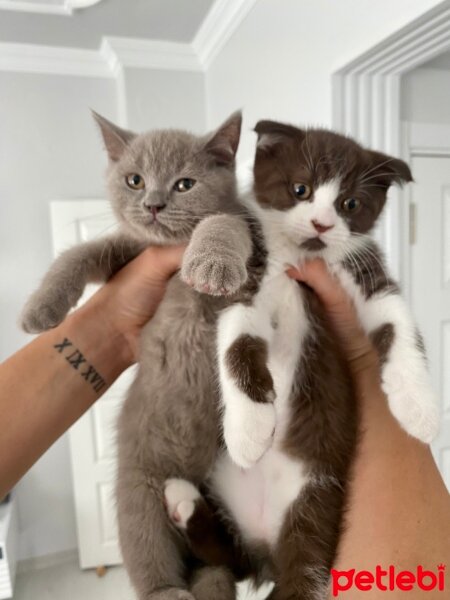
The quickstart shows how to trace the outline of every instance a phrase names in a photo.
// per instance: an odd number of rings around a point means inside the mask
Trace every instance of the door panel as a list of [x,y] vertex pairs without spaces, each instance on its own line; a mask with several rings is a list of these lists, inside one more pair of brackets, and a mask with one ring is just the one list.
[[[114,485],[116,464],[115,423],[124,397],[134,375],[134,367],[122,375],[97,402],[71,429],[69,433],[74,489],[80,564],[82,568],[118,564],[122,562],[118,541],[114,500]],[[113,232],[116,222],[108,202],[103,200],[84,201],[63,201],[51,203],[52,230],[55,256],[65,249],[81,242],[91,240]],[[84,294],[81,302],[85,301],[97,287],[92,285]]]
[[416,231],[415,242],[411,247],[411,293],[412,307],[425,340],[433,383],[439,398],[442,415],[442,424],[440,436],[433,446],[436,459],[443,474],[448,488],[450,491],[450,156],[415,156],[412,161],[412,169],[416,183],[413,186],[412,201],[415,205],[416,217]]

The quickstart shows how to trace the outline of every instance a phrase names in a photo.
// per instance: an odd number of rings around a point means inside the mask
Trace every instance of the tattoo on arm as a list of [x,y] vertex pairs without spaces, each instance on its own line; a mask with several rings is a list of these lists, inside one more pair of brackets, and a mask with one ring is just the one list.
[[83,355],[72,343],[67,337],[61,342],[53,346],[59,354],[63,355],[66,360],[72,367],[74,369],[78,371],[83,379],[90,384],[93,389],[98,393],[103,390],[106,385],[104,378],[99,374],[93,366],[89,364]]

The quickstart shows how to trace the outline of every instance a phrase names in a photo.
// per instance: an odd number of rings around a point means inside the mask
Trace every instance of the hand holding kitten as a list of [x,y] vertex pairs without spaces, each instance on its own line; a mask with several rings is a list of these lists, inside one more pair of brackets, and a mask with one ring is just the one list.
[[292,267],[286,271],[290,277],[306,284],[313,289],[325,307],[329,319],[337,335],[348,362],[349,367],[356,381],[361,373],[375,375],[379,378],[379,362],[378,355],[369,338],[365,333],[359,322],[355,309],[350,298],[338,281],[328,270],[325,263],[319,259],[314,259],[297,268]]

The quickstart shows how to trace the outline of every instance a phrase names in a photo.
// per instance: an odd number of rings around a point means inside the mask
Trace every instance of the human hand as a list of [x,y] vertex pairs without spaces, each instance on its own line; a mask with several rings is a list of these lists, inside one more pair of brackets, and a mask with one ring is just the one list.
[[[345,526],[339,547],[335,568],[344,572],[371,571],[375,565],[391,565],[414,572],[419,564],[433,570],[437,564],[447,562],[450,554],[450,498],[434,461],[429,447],[410,436],[402,429],[390,411],[382,389],[378,356],[370,340],[363,331],[351,300],[339,282],[328,270],[324,262],[318,259],[288,270],[289,276],[311,287],[322,302],[348,363],[353,378],[360,416],[360,437],[352,470]],[[349,600],[360,599],[360,591],[354,585],[344,596]],[[438,596],[415,589],[414,598],[434,598]],[[379,588],[374,587],[367,597],[380,599]],[[403,599],[404,591],[395,590],[389,597]]]
[[94,296],[74,314],[74,318],[84,318],[86,312],[93,312],[100,321],[105,335],[111,335],[111,339],[121,338],[123,343],[117,345],[117,352],[122,352],[124,361],[128,366],[137,361],[139,336],[142,328],[155,312],[164,295],[168,282],[174,273],[179,269],[185,246],[171,246],[167,247],[149,247],[122,269],[93,295]]
[[287,273],[290,277],[306,284],[313,289],[324,306],[327,315],[331,325],[336,334],[352,375],[356,391],[359,396],[362,418],[365,418],[367,411],[371,412],[376,404],[377,416],[395,421],[388,409],[387,403],[381,388],[380,367],[377,353],[371,341],[362,328],[352,301],[336,277],[330,273],[323,261],[318,258],[304,263],[301,267],[288,269]]
[[331,324],[338,337],[341,347],[348,361],[352,374],[357,375],[364,371],[372,371],[373,375],[379,367],[377,355],[375,349],[359,323],[355,308],[350,298],[338,280],[331,274],[322,260],[315,259],[305,263],[300,267],[296,268],[292,267],[286,272],[290,277],[306,284],[313,289],[323,304]]

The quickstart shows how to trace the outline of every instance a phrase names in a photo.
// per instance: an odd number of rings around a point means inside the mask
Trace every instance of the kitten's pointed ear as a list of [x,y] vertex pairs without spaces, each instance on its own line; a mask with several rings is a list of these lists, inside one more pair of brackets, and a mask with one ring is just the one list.
[[377,181],[380,185],[384,185],[387,189],[393,184],[397,184],[401,185],[413,181],[412,173],[407,163],[400,159],[375,151],[368,151],[370,162],[370,169],[367,176],[370,177],[372,182]]
[[237,111],[230,116],[209,138],[205,146],[205,151],[212,155],[219,164],[227,166],[233,165],[236,153],[238,148],[240,137],[242,121],[242,115],[241,111]]
[[291,125],[269,120],[261,120],[256,125],[254,129],[258,136],[257,145],[257,150],[265,151],[269,151],[277,145],[285,142],[289,139],[295,139],[300,140],[304,135],[304,131]]
[[94,111],[92,111],[92,114],[97,123],[98,123],[109,158],[113,162],[117,162],[120,158],[123,152],[128,145],[136,136],[136,134],[118,127]]

